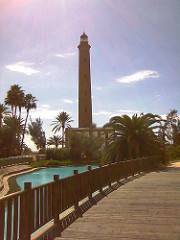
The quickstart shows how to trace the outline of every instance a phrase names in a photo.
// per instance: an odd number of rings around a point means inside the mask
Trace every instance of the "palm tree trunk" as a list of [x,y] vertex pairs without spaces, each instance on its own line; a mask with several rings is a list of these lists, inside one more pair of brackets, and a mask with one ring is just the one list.
[[0,129],[2,126],[2,116],[0,116]]
[[21,107],[19,107],[19,120],[21,120]]
[[64,127],[62,127],[62,148],[64,148]]
[[17,106],[15,106],[15,110],[14,115],[16,118],[17,110]]
[[13,118],[14,114],[13,111],[14,113],[14,108],[12,104],[11,107],[12,116]]
[[21,144],[21,155],[22,153],[22,152],[24,140],[26,127],[29,114],[29,109],[27,109],[27,113],[24,126],[23,131],[22,139]]

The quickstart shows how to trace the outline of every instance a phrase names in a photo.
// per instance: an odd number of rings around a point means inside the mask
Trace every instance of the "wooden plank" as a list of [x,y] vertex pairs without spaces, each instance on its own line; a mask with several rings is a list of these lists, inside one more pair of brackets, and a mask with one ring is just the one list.
[[36,225],[35,229],[38,229],[40,225],[39,222],[39,210],[40,212],[39,207],[39,189],[36,189]]
[[18,220],[19,222],[18,215],[18,206],[19,208],[18,203],[18,196],[14,198],[14,212],[13,227],[13,240],[17,240],[18,238],[17,233],[18,235]]
[[4,239],[4,233],[5,219],[5,201],[0,201],[0,239]]
[[107,240],[111,239],[144,240],[154,239],[159,240],[178,240],[180,235],[180,206],[179,202],[180,196],[180,168],[177,169],[170,169],[166,172],[153,172],[145,175],[138,178],[134,177],[134,180],[129,182],[110,194],[102,200],[95,206],[86,212],[83,216],[84,217],[77,220],[63,232],[61,238],[56,238],[56,240],[77,240],[81,239],[88,240]]
[[42,186],[40,189],[40,225],[41,227],[44,223],[44,194]]
[[20,221],[19,232],[19,236],[20,234],[19,238],[22,239],[24,238],[24,215],[25,213],[24,208],[25,210],[24,205],[24,200],[25,196],[23,193],[20,197]]
[[48,192],[47,193],[48,190],[46,185],[44,188],[44,222],[46,223],[48,220],[48,212],[47,214],[48,208],[48,203],[47,198],[48,200],[48,194],[47,196]]
[[12,230],[12,199],[8,199],[7,204],[7,240],[11,240]]
[[48,186],[48,219],[52,219],[52,184],[51,184],[49,185]]

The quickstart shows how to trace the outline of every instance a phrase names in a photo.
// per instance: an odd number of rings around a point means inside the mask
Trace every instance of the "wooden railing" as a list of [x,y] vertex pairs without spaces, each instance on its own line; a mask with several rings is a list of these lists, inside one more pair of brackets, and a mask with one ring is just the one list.
[[[59,236],[62,230],[60,215],[62,213],[73,206],[75,210],[78,214],[80,201],[86,198],[92,199],[92,194],[98,191],[102,192],[104,187],[109,186],[113,183],[138,173],[153,170],[157,168],[159,164],[159,160],[158,157],[152,157],[150,158],[144,158],[109,164],[92,170],[89,166],[88,171],[79,174],[76,170],[73,176],[67,178],[61,179],[56,175],[53,182],[37,187],[31,189],[31,183],[25,183],[25,189],[24,191],[12,194],[0,199],[0,240],[28,240],[32,239],[37,240],[41,239],[46,240],[52,239],[56,236]],[[48,222],[50,227],[45,227]]]

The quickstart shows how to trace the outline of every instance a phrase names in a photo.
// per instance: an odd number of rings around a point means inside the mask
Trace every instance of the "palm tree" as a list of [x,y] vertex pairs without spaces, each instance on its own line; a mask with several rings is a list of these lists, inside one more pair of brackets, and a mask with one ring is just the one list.
[[174,137],[176,133],[178,122],[179,118],[177,112],[179,112],[175,109],[171,109],[169,113],[167,114],[166,119],[167,117],[166,123],[166,127],[167,137],[170,142],[174,144]]
[[[12,116],[16,116],[17,112],[17,110],[18,106],[21,113],[22,102],[23,104],[24,98],[24,92],[21,88],[21,86],[14,84],[16,85],[12,85],[10,89],[7,93],[7,97],[5,99],[5,104],[9,105],[11,106]],[[19,119],[20,117],[20,112],[19,114]]]
[[56,133],[57,132],[61,130],[62,128],[62,148],[64,147],[65,137],[65,130],[66,128],[70,128],[71,127],[70,123],[74,120],[72,120],[68,113],[63,111],[64,112],[60,112],[56,118],[56,120],[52,122],[52,124],[50,125],[54,126],[52,130],[53,131]]
[[180,145],[180,119],[178,119],[177,122],[177,124],[173,126],[173,144],[176,145]]
[[36,104],[37,100],[36,98],[31,95],[33,94],[26,94],[24,98],[24,106],[26,110],[26,115],[24,127],[23,132],[21,144],[21,151],[23,146],[24,140],[24,139],[26,128],[27,123],[29,115],[30,110],[32,109],[36,109],[37,105]]
[[157,137],[154,130],[158,128],[161,121],[159,115],[147,114],[141,114],[139,117],[136,113],[132,118],[127,115],[120,116],[116,116],[110,119],[109,123],[104,126],[106,127],[110,127],[114,129],[114,133],[109,140],[109,144],[107,154],[108,158],[112,158],[116,160],[128,158],[129,159],[139,157],[147,154],[151,154],[151,148],[153,144],[158,141]]
[[54,134],[54,136],[49,138],[47,142],[47,144],[51,146],[52,145],[54,145],[57,149],[58,147],[62,142],[62,138],[59,136],[55,136]]
[[8,107],[7,108],[4,104],[0,104],[0,129],[2,127],[2,123],[4,116],[8,115],[9,114]]

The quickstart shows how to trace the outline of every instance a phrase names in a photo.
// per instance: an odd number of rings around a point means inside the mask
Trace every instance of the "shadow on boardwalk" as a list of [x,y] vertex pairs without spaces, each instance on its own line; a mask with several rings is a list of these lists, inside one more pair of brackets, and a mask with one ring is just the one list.
[[[153,172],[148,174],[135,177],[128,180],[115,185],[111,188],[104,191],[104,195],[99,193],[92,201],[85,202],[80,208],[78,213],[72,213],[63,220],[63,228],[64,230],[61,237],[55,239],[72,240],[82,239],[91,240],[113,240],[117,239],[158,240],[180,240],[180,169],[176,166],[171,167],[159,172]],[[78,218],[80,214],[84,217]],[[93,203],[98,203],[97,205]]]

